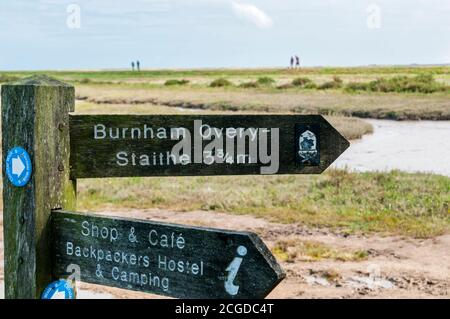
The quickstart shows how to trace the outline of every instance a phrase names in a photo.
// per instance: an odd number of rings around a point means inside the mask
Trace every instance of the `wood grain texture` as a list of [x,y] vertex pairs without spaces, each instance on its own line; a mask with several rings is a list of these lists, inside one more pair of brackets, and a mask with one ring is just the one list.
[[[179,140],[151,138],[138,138],[130,135],[130,128],[147,126],[154,128],[164,128],[168,131],[173,128],[183,127],[194,133],[194,120],[200,120],[211,127],[222,128],[260,128],[279,129],[279,168],[276,174],[320,174],[342,153],[349,147],[349,142],[338,132],[320,115],[144,115],[70,115],[71,152],[71,177],[76,178],[145,176],[177,176],[261,174],[261,167],[268,166],[261,163],[248,163],[244,164],[216,163],[209,165],[202,163],[191,163],[187,165],[134,165],[118,166],[117,154],[121,152],[150,155],[168,152]],[[316,164],[305,165],[299,162],[297,156],[298,135],[295,129],[300,126],[305,127],[315,127],[318,132],[318,146],[320,157]],[[114,133],[117,128],[120,132],[127,127],[124,138],[116,139],[110,138],[94,139],[94,127],[99,124],[107,128],[113,128]],[[194,142],[190,149],[194,155]],[[203,141],[203,147],[211,141]]]
[[[263,242],[253,233],[185,226],[155,222],[62,211],[54,211],[52,215],[52,220],[54,251],[54,277],[67,277],[66,268],[70,265],[79,265],[81,272],[81,281],[180,298],[263,298],[284,278],[285,274]],[[236,270],[233,274],[229,267],[232,262]],[[241,246],[245,247],[246,251],[239,250],[242,255],[236,250]],[[242,257],[236,264],[235,257]],[[75,254],[79,246],[79,256]],[[168,238],[166,246],[164,235]]]
[[[36,76],[2,86],[2,137],[3,159],[3,209],[5,280],[5,298],[39,298],[45,286],[51,282],[51,261],[49,235],[49,222],[51,209],[60,208],[75,209],[75,184],[69,180],[69,146],[68,113],[74,109],[74,87],[44,76]],[[12,185],[5,174],[5,161],[8,151],[15,146],[22,146],[30,155],[33,171],[30,181],[23,188]]]

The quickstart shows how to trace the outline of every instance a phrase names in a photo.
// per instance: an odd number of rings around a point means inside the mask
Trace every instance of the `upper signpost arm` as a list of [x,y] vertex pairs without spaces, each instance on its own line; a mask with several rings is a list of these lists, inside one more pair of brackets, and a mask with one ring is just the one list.
[[197,176],[220,175],[298,174],[320,174],[334,162],[349,146],[349,142],[320,115],[221,115],[113,115],[70,115],[71,158],[71,177],[76,178],[94,178],[148,176]]
[[[76,192],[75,183],[69,179],[69,112],[74,110],[74,87],[45,76],[35,76],[23,80],[2,86],[2,100],[3,195],[4,258],[5,262],[5,298],[38,298],[45,286],[51,281],[50,230],[49,219],[53,208],[75,209]],[[8,158],[8,154],[16,147],[20,147],[28,154],[30,161],[26,162],[16,154]],[[25,185],[22,185],[13,179],[21,179],[25,169],[32,174],[28,179],[19,181]]]

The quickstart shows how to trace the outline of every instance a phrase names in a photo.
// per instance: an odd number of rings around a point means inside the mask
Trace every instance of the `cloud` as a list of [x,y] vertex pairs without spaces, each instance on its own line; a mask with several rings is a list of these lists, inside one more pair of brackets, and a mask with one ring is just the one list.
[[240,3],[233,0],[232,4],[232,8],[234,13],[238,18],[249,21],[258,27],[262,29],[269,28],[273,26],[273,22],[271,18],[263,11],[257,7],[251,4]]

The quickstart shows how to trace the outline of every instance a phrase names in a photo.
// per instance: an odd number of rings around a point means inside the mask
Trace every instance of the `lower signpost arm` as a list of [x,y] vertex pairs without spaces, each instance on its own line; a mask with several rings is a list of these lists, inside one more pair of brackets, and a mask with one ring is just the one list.
[[[263,298],[269,294],[286,275],[268,249],[256,234],[250,233],[170,224],[150,221],[63,211],[54,211],[52,215],[54,276],[78,278],[82,281],[97,284],[180,298]],[[80,273],[67,273],[74,270]]]

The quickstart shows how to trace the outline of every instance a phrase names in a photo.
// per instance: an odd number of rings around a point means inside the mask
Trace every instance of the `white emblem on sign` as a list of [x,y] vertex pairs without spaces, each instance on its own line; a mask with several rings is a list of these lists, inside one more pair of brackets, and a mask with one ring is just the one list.
[[237,254],[240,256],[235,257],[233,260],[226,269],[228,273],[227,280],[226,278],[225,285],[225,289],[227,293],[233,296],[237,295],[237,294],[239,290],[239,286],[235,285],[234,282],[235,279],[242,262],[243,258],[247,253],[247,249],[243,246],[239,246],[237,249]]
[[15,176],[19,177],[25,169],[25,166],[23,162],[20,157],[16,157],[12,159],[12,174],[17,175]]
[[303,162],[314,160],[318,153],[317,148],[317,140],[316,135],[312,132],[308,130],[307,130],[300,135],[299,140],[299,150],[298,152]]
[[47,286],[43,293],[41,297],[41,299],[75,299],[75,291],[74,287],[70,284],[70,282],[62,279],[57,281],[56,281]]
[[49,299],[66,299],[66,295],[65,291],[58,291]]

